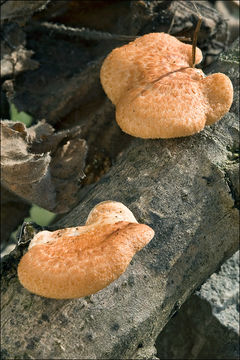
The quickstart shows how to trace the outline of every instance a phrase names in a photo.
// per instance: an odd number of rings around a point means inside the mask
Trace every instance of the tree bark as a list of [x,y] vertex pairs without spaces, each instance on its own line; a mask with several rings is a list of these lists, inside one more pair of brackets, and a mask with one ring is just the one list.
[[236,160],[238,144],[238,82],[239,76],[238,49],[239,45],[236,41],[232,48],[221,56],[209,71],[223,71],[232,79],[235,91],[233,105],[229,113],[218,123],[191,137],[166,140],[150,140],[134,139],[129,149],[123,152],[116,163],[104,177],[86,193],[82,195],[82,203],[61,220],[58,227],[82,225],[91,208],[100,201],[111,199],[122,202],[130,208],[138,220],[151,226],[156,234],[153,240],[139,253],[134,257],[127,270],[120,278],[101,291],[89,297],[71,300],[55,300],[43,298],[30,293],[20,285],[16,272],[17,264],[23,252],[22,248],[18,248],[4,259],[2,266],[2,358],[33,359],[121,359],[137,358],[144,348],[150,346],[169,319],[179,308],[197,287],[229,257],[238,249],[238,214],[239,198],[237,183],[238,164]]
[[[114,120],[115,114],[114,107],[106,98],[100,83],[99,72],[104,57],[114,48],[132,40],[135,36],[151,32],[169,32],[173,35],[191,38],[197,21],[197,16],[195,8],[190,1],[148,0],[138,1],[105,0],[97,1],[87,0],[82,2],[65,0],[17,1],[1,1],[1,13],[3,45],[1,55],[1,90],[3,94],[7,93],[8,102],[15,104],[18,111],[24,111],[31,115],[34,125],[44,118],[58,130],[74,131],[74,126],[81,126],[82,136],[88,148],[85,170],[86,178],[77,184],[70,181],[67,187],[68,196],[62,191],[56,191],[64,202],[64,206],[52,205],[50,211],[61,212],[73,207],[78,198],[78,188],[95,182],[106,172],[121,151],[130,144],[131,138],[122,132]],[[202,50],[206,61],[213,60],[224,47],[227,35],[227,21],[206,1],[199,1],[197,5],[203,19],[197,43]],[[66,171],[66,161],[62,167],[55,170],[66,180],[64,172],[70,174],[74,169],[74,162],[79,163],[80,146],[77,151],[73,151],[73,161],[67,163],[70,171]],[[41,191],[37,191],[41,201],[39,202],[29,194],[28,187],[26,192],[17,193],[23,197],[24,201],[29,200],[50,210],[46,205],[46,196],[41,196]],[[9,233],[17,229],[17,221],[8,217]],[[12,212],[11,198],[3,207],[5,215]],[[2,118],[9,119],[9,108],[4,106]],[[46,195],[50,189],[47,180],[41,188]],[[18,213],[19,225],[25,214]],[[52,174],[57,163],[52,161]],[[19,207],[26,208],[25,204],[21,204],[18,199]],[[64,187],[66,183],[57,176]],[[4,238],[8,241],[8,233]]]

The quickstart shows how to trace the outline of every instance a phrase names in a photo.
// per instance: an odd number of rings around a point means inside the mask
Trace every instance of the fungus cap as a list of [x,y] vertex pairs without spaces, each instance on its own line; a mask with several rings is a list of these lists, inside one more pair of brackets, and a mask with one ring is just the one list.
[[135,253],[142,249],[154,236],[154,231],[148,226],[143,224],[139,224],[129,209],[121,203],[110,201],[98,204],[90,213],[85,226],[63,229],[52,232],[48,231],[39,232],[30,243],[28,251],[21,259],[18,268],[18,276],[21,284],[31,292],[46,297],[59,299],[76,298],[86,296],[94,293],[104,288],[121,275],[126,269]]
[[[220,119],[230,108],[233,98],[233,88],[230,79],[224,74],[214,74],[207,77],[201,70],[191,67],[192,57],[192,46],[181,42],[173,36],[163,33],[151,33],[143,36],[128,44],[113,50],[104,61],[100,73],[101,83],[107,95],[116,107],[116,120],[123,131],[133,136],[145,138],[168,138],[192,135],[203,129],[205,124],[209,125]],[[196,48],[196,63],[200,63],[202,59],[201,49]]]

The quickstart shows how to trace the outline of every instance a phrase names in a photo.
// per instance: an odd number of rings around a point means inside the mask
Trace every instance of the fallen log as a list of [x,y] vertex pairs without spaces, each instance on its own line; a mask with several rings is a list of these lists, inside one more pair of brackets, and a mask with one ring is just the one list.
[[[66,211],[74,206],[79,187],[97,181],[115,161],[117,154],[130,144],[131,139],[121,131],[114,120],[114,108],[103,92],[99,78],[99,70],[105,56],[114,48],[123,44],[136,36],[151,32],[169,32],[174,35],[190,39],[193,34],[198,17],[192,2],[160,0],[148,1],[86,1],[3,1],[1,3],[3,50],[1,54],[2,108],[2,119],[9,119],[9,105],[15,104],[18,111],[24,111],[31,115],[34,125],[45,117],[47,123],[53,125],[57,131],[62,130],[73,131],[75,126],[81,126],[81,138],[85,140],[88,148],[85,170],[86,178],[77,184],[68,184],[69,196],[64,196],[65,206],[52,206],[51,211],[58,212]],[[227,34],[227,22],[207,1],[200,1],[198,7],[203,19],[198,39],[198,45],[203,51],[205,60],[211,57],[211,62],[225,46]],[[19,212],[18,221],[8,218],[8,234],[4,229],[5,241],[9,241],[9,234],[17,229],[27,212]],[[68,163],[70,172],[75,171],[72,163],[79,161],[79,151],[74,151],[73,161]],[[2,218],[11,211],[11,197],[3,205],[4,212]],[[22,200],[18,198],[18,202],[29,200],[31,194],[21,192]],[[31,196],[32,202],[46,208],[46,200],[39,203]],[[58,167],[58,179],[66,176]],[[49,192],[50,187],[44,187],[43,192]],[[41,201],[47,198],[39,195]],[[8,97],[9,104],[3,100]],[[51,162],[56,167],[56,162]]]
[[237,112],[239,68],[238,57],[239,45],[236,41],[232,48],[222,55],[209,71],[223,71],[232,79],[235,90],[234,102],[230,112],[218,123],[191,137],[166,140],[148,140],[134,139],[129,148],[120,155],[117,162],[101,180],[82,196],[81,203],[60,221],[58,227],[82,225],[90,209],[98,202],[109,199],[120,201],[129,207],[139,221],[149,225],[155,230],[156,236],[145,248],[134,257],[127,270],[119,279],[106,288],[89,297],[71,300],[55,300],[43,298],[30,293],[21,286],[16,275],[17,265],[24,250],[18,247],[2,261],[2,347],[2,359],[16,358],[21,359],[117,359],[142,358],[145,349],[150,349],[162,328],[196,288],[200,286],[221,264],[238,249],[238,219],[239,195],[237,188],[237,180],[238,164],[236,160],[238,143],[238,121]]

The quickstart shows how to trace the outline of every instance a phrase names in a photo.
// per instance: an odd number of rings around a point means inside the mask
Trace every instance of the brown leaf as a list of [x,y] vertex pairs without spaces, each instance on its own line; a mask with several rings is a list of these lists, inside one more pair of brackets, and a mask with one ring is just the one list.
[[[5,120],[1,122],[1,148],[2,156],[1,160],[2,172],[2,182],[5,187],[19,196],[28,201],[36,204],[50,211],[61,213],[69,210],[73,205],[76,200],[76,194],[79,188],[79,181],[84,175],[83,170],[85,163],[86,149],[87,149],[85,140],[79,138],[80,131],[80,127],[55,133],[53,128],[43,120],[37,124],[27,129],[23,123]],[[64,197],[61,195],[64,191]]]

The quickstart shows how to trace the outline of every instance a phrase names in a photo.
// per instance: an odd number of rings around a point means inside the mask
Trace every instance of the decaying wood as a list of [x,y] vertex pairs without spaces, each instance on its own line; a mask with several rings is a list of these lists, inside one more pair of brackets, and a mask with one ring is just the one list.
[[[121,201],[131,209],[139,221],[149,224],[155,230],[156,235],[146,248],[136,255],[125,273],[116,281],[106,288],[90,297],[72,300],[50,300],[31,294],[21,286],[17,279],[16,268],[24,248],[19,247],[4,259],[2,266],[2,358],[35,359],[118,359],[141,358],[145,348],[150,349],[156,337],[167,321],[196,288],[227,258],[236,251],[238,244],[238,207],[239,201],[235,180],[238,169],[236,158],[239,138],[237,109],[239,69],[239,61],[237,57],[239,45],[237,41],[232,49],[223,55],[208,71],[224,71],[233,81],[235,93],[233,106],[228,114],[218,123],[191,137],[166,140],[150,140],[134,139],[129,149],[124,151],[110,171],[82,197],[81,203],[58,223],[58,227],[82,225],[90,209],[98,202],[109,199]],[[154,358],[152,353],[148,358]]]
[[84,170],[86,151],[87,149],[85,140],[80,137],[81,131],[81,127],[75,127],[70,130],[66,130],[55,132],[52,126],[43,121],[37,123],[37,125],[26,128],[24,124],[20,122],[14,122],[6,120],[1,120],[1,181],[4,187],[30,203],[34,203],[41,207],[53,212],[60,213],[68,211],[77,200],[77,195],[80,181],[84,176],[83,168]]
[[[221,71],[231,76],[235,89],[235,99],[230,113],[218,124],[191,138],[172,140],[147,141],[133,139],[120,131],[114,120],[114,108],[106,98],[99,83],[99,70],[104,57],[112,48],[124,44],[119,38],[107,40],[104,34],[139,35],[154,31],[168,31],[171,23],[170,34],[190,37],[196,25],[197,17],[190,1],[97,1],[97,12],[92,1],[60,1],[51,0],[44,11],[34,14],[34,22],[29,19],[38,2],[15,1],[16,7],[4,21],[3,34],[6,41],[4,45],[4,59],[7,70],[2,78],[10,102],[14,102],[17,108],[33,115],[35,123],[44,118],[59,130],[74,132],[74,126],[81,126],[81,137],[87,141],[88,153],[85,184],[89,185],[105,173],[113,163],[112,168],[99,183],[80,190],[75,176],[73,187],[65,187],[74,176],[74,167],[79,165],[77,141],[69,154],[60,146],[55,152],[56,158],[51,167],[61,206],[69,207],[76,201],[82,200],[80,204],[55,227],[77,225],[84,222],[89,211],[97,202],[108,199],[122,201],[134,212],[138,220],[149,224],[156,230],[156,236],[149,246],[134,258],[125,274],[109,287],[89,298],[60,301],[45,299],[31,294],[21,287],[16,276],[17,263],[27,247],[19,246],[2,261],[2,339],[1,343],[2,358],[34,359],[131,358],[153,358],[153,341],[169,318],[181,305],[194,289],[212,273],[237,247],[239,194],[237,184],[238,176],[236,159],[238,152],[238,137],[236,128],[238,105],[238,87],[237,56],[233,51],[222,56],[219,62],[213,64],[212,71]],[[205,2],[199,1],[198,6],[203,18],[198,44],[205,54],[214,58],[224,46],[228,34],[225,19]],[[11,194],[6,202],[8,214],[22,206],[23,216],[27,205]],[[75,36],[62,25],[89,28],[91,33],[85,33],[85,37]],[[35,23],[46,22],[58,23],[62,32],[52,30],[48,33]],[[36,143],[27,150],[38,152],[42,151],[41,144]],[[22,25],[28,20],[27,26],[21,27],[12,23],[12,18]],[[63,161],[64,155],[73,156],[71,162]],[[18,13],[21,4],[25,11]],[[7,0],[7,6],[13,5],[12,1]],[[130,150],[124,150],[131,143]],[[119,160],[114,164],[119,153]]]
[[[6,70],[2,75],[3,80],[7,78],[3,86],[7,92],[9,101],[14,103],[19,111],[23,110],[33,116],[35,122],[43,118],[59,129],[68,129],[81,124],[82,130],[81,137],[87,141],[88,149],[86,178],[81,184],[89,184],[99,179],[101,175],[107,171],[117,156],[131,141],[130,137],[122,133],[116,124],[114,107],[107,101],[99,80],[99,73],[101,64],[105,56],[111,49],[124,43],[117,37],[123,35],[139,35],[154,31],[168,31],[174,17],[171,34],[191,36],[197,21],[197,17],[194,7],[187,2],[171,1],[146,1],[114,2],[100,1],[94,4],[90,1],[80,2],[72,1],[59,3],[51,1],[44,11],[35,13],[34,21],[29,21],[25,27],[9,22],[3,25],[3,35],[6,40],[2,62]],[[219,35],[226,36],[226,23],[214,9],[200,2],[198,6],[203,18],[203,22],[199,36],[199,43],[205,54],[209,52]],[[79,34],[78,28],[82,26],[89,29],[85,36],[73,36],[73,31],[69,31],[72,25],[76,28],[76,34]],[[57,29],[62,31],[54,31],[54,27],[46,32],[45,21],[58,24]],[[106,33],[116,34],[115,41],[112,35],[107,41]],[[67,27],[61,26],[61,22],[65,23]],[[36,27],[36,22],[43,23]],[[221,47],[217,46],[218,53]]]
[[[104,58],[112,49],[123,44],[119,37],[126,35],[134,36],[152,32],[168,31],[172,19],[174,18],[171,34],[176,35],[183,35],[191,38],[197,23],[197,16],[194,7],[187,1],[141,1],[125,2],[117,1],[114,5],[110,2],[101,2],[95,10],[98,14],[97,21],[93,18],[94,8],[90,1],[83,4],[69,1],[69,17],[74,22],[75,13],[79,11],[79,23],[74,25],[76,29],[76,36],[64,26],[54,26],[46,32],[43,15],[48,19],[47,9],[39,15],[43,26],[36,27],[37,15],[34,22],[29,21],[25,29],[28,39],[26,47],[34,52],[34,60],[39,62],[40,66],[34,71],[30,71],[17,77],[12,86],[6,85],[9,100],[15,104],[17,108],[32,115],[35,120],[46,118],[51,124],[55,124],[69,113],[101,98],[103,94],[99,79],[99,69]],[[227,32],[226,21],[212,8],[199,1],[198,7],[203,19],[198,38],[198,44],[202,49],[205,55],[212,51],[213,46],[219,53],[224,47],[224,42],[219,42],[217,38],[226,36]],[[51,23],[68,19],[66,10],[65,17],[51,17]],[[82,26],[90,30],[84,37],[81,31]],[[111,37],[106,39],[106,33],[116,34],[117,38]],[[115,18],[111,13],[115,13]],[[97,28],[93,28],[94,24]]]

